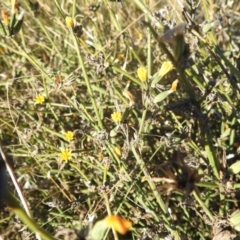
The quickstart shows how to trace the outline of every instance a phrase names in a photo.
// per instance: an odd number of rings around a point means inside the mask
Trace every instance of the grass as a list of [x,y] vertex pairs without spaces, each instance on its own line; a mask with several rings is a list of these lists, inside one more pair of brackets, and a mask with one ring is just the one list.
[[[86,0],[80,4],[75,1],[56,1],[23,2],[13,8],[10,2],[1,3],[2,16],[0,24],[0,137],[2,153],[7,169],[8,193],[4,194],[5,184],[2,184],[1,196],[6,195],[0,213],[0,231],[3,239],[35,239],[40,236],[44,239],[81,239],[91,235],[92,239],[115,239],[219,239],[224,233],[227,239],[236,239],[240,223],[238,219],[239,199],[239,160],[240,132],[239,121],[240,103],[239,29],[240,25],[239,5],[235,2],[223,5],[221,1],[201,1],[198,5],[193,2],[185,3],[183,13],[179,4],[171,1],[142,1],[138,0],[118,2],[104,0],[96,4]],[[133,226],[126,235],[121,235],[113,229],[101,232],[103,220],[108,215],[118,215],[132,222]],[[93,225],[98,226],[97,230],[91,231]],[[24,18],[19,18],[23,10]]]

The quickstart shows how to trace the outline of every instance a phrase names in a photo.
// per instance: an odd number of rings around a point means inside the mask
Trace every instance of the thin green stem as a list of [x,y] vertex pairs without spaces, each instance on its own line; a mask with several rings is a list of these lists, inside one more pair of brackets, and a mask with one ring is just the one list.
[[205,149],[210,164],[213,169],[214,174],[217,179],[221,178],[219,176],[219,162],[216,157],[212,141],[212,138],[209,131],[207,131],[205,139],[206,140]]
[[142,171],[145,177],[148,182],[151,189],[153,193],[156,198],[159,205],[162,210],[164,220],[168,221],[167,220],[166,216],[167,212],[166,207],[164,203],[156,189],[155,183],[152,181],[149,173],[143,161],[137,153],[137,151],[133,144],[131,148],[135,158],[136,158],[138,164],[139,164]]
[[[109,200],[107,194],[104,193],[103,196],[104,194],[105,203],[108,214],[108,215],[112,215],[111,211],[110,206]],[[113,229],[112,229],[114,237],[114,240],[119,240],[118,236],[115,230]]]
[[[142,116],[139,131],[139,135],[143,134],[142,133],[145,121],[147,112],[148,110],[148,104],[147,97],[148,99],[147,93],[148,95],[149,84],[147,83],[148,84],[146,88],[148,89],[143,89],[143,93],[141,94],[144,94],[143,97],[144,104],[145,108],[142,114]],[[148,80],[151,75],[152,61],[151,40],[151,33],[149,29],[148,34],[148,55],[147,62],[148,76]],[[144,82],[143,84],[145,84]]]
[[72,29],[70,29],[71,34],[75,45],[75,50],[76,48],[78,58],[82,71],[84,78],[88,91],[89,97],[90,95],[91,100],[94,110],[95,113],[97,118],[98,124],[98,129],[103,129],[103,125],[102,121],[100,117],[99,108],[96,103],[95,98],[94,98],[92,89],[85,66],[82,56],[80,48],[78,42],[77,38],[74,35]]
[[143,84],[141,82],[130,74],[119,68],[113,65],[112,64],[111,68],[116,71],[128,78],[134,82],[138,85],[140,86]]
[[193,195],[197,201],[204,210],[207,215],[210,219],[212,222],[214,219],[214,218],[211,212],[207,207],[200,197],[197,191],[195,189],[193,192]]

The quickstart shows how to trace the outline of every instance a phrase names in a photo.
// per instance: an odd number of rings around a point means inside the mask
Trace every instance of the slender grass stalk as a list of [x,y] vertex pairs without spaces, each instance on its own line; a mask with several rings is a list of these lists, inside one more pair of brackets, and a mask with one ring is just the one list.
[[218,188],[219,187],[218,184],[210,182],[199,182],[194,184],[196,185],[196,186],[208,188]]
[[153,193],[153,194],[157,201],[162,211],[161,217],[164,219],[165,223],[165,227],[172,233],[175,238],[175,239],[179,239],[179,236],[177,231],[173,230],[170,226],[170,224],[167,218],[167,210],[165,205],[159,194],[153,181],[151,181],[151,178],[149,173],[145,166],[144,162],[141,159],[137,152],[136,148],[132,145],[131,148],[135,158],[136,158],[137,162],[140,166],[141,170],[143,173]]
[[0,19],[0,24],[2,29],[5,36],[7,36],[7,32],[4,25]]
[[[108,215],[112,215],[111,211],[110,206],[109,200],[107,194],[104,193],[103,196],[104,194],[105,203],[108,214]],[[119,240],[118,236],[115,230],[115,229],[112,228],[114,239],[115,240]]]
[[91,84],[89,80],[89,79],[85,66],[82,56],[81,52],[77,39],[74,35],[72,29],[70,29],[71,35],[74,42],[75,48],[76,49],[79,62],[82,69],[83,74],[88,91],[89,96],[90,96],[93,107],[97,118],[98,124],[98,129],[103,129],[103,124],[101,119],[100,116],[99,110],[94,97]]
[[147,182],[148,180],[149,186],[150,186],[153,193],[156,198],[159,205],[162,211],[164,220],[167,220],[166,216],[167,212],[166,207],[164,203],[156,189],[155,183],[152,181],[149,173],[146,167],[145,166],[144,162],[142,161],[140,157],[137,153],[137,151],[136,149],[132,144],[132,148],[131,148],[135,158],[136,158],[138,164],[140,165],[141,169],[141,170],[146,178]]
[[[147,97],[149,90],[149,85],[150,84],[146,83],[146,89],[143,89],[143,95],[144,93],[143,97],[142,95],[144,103],[143,101],[143,103],[145,107],[144,111],[143,111],[141,120],[139,129],[138,134],[141,135],[144,127],[146,116],[148,109],[148,95]],[[151,43],[151,34],[149,30],[148,33],[148,54],[147,63],[148,75],[148,79],[149,79],[151,75],[152,61]],[[145,83],[142,84],[145,85]]]
[[0,145],[0,155],[1,159],[3,159],[5,163],[6,167],[7,170],[11,178],[13,184],[17,192],[23,206],[29,218],[31,218],[31,213],[29,209],[29,207],[26,200],[24,195],[22,191],[15,175],[13,171],[5,154],[3,151],[1,142]]
[[80,175],[81,176],[88,182],[89,182],[89,179],[83,171],[78,167],[74,164],[71,164],[70,162],[70,166],[76,169],[76,170]]
[[63,19],[65,16],[65,14],[62,9],[57,0],[54,0],[54,2],[57,8],[59,13],[60,13]]
[[76,14],[76,9],[77,1],[75,0],[73,0],[72,9],[72,18],[74,18]]
[[193,195],[197,201],[203,209],[204,211],[207,215],[212,222],[214,219],[213,215],[209,209],[207,207],[200,197],[198,193],[198,191],[197,193],[194,189],[193,194]]
[[206,141],[205,148],[209,162],[211,166],[213,169],[214,174],[217,179],[219,179],[219,163],[218,159],[217,159],[215,154],[214,149],[212,142],[212,139],[209,131],[207,131],[206,136]]
[[152,46],[151,42],[152,42],[151,32],[148,28],[147,35],[147,62],[148,76],[148,80],[151,77],[152,73],[152,61],[153,63],[152,54],[153,56],[152,51]]
[[116,71],[128,78],[134,82],[138,85],[141,86],[142,83],[137,79],[130,74],[119,68],[113,65],[112,64],[111,68]]

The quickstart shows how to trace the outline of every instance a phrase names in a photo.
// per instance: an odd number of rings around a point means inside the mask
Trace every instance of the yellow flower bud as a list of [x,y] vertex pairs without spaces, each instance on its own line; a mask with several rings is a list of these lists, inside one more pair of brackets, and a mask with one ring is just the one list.
[[179,81],[177,78],[172,84],[170,91],[172,92],[176,91],[177,86]]
[[65,19],[66,25],[69,27],[73,28],[74,26],[74,22],[72,18],[67,16]]
[[2,12],[3,21],[6,26],[10,25],[9,24],[9,16],[6,12]]
[[162,77],[167,74],[167,73],[173,69],[173,66],[171,62],[169,61],[165,61],[162,65],[159,71],[159,76]]
[[141,81],[144,82],[146,81],[148,77],[148,73],[146,68],[144,67],[140,67],[139,69],[138,67],[137,74],[138,76]]
[[121,150],[120,146],[117,146],[113,148],[114,153],[119,157],[121,157]]

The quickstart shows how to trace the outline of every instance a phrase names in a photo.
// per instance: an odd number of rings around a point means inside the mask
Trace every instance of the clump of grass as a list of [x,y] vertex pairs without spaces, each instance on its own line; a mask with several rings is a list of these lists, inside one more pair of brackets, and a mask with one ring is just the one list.
[[[14,2],[1,4],[2,15],[0,23],[0,64],[0,137],[4,152],[10,156],[4,160],[9,176],[9,192],[5,194],[1,189],[0,196],[6,195],[5,204],[12,209],[5,207],[1,212],[1,231],[6,239],[35,239],[38,235],[45,239],[59,238],[66,229],[74,230],[73,239],[90,237],[94,239],[99,234],[105,239],[156,239],[167,238],[210,239],[226,232],[233,238],[239,230],[236,211],[239,207],[239,119],[240,77],[238,36],[237,31],[239,27],[238,4],[232,2],[220,7],[203,0],[198,4],[188,0],[183,7],[176,3],[177,9],[172,7],[172,2],[156,3],[133,0],[120,3],[116,1],[103,1],[96,4],[86,1],[79,6],[75,1],[60,4],[56,1],[21,1],[21,5]],[[23,223],[10,214],[11,209],[20,217]],[[123,237],[116,232],[125,233],[132,226],[131,230]],[[25,225],[33,232],[28,230],[20,231]],[[107,231],[110,226],[113,230]]]

